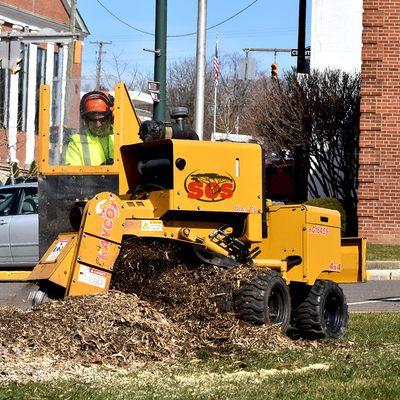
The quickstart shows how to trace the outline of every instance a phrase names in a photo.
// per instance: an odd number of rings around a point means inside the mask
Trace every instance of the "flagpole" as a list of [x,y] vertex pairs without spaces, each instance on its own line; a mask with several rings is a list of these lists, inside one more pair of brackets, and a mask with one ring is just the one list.
[[218,56],[218,46],[219,36],[217,33],[216,40],[216,46],[214,58],[214,106],[213,125],[213,129],[212,140],[214,139],[214,135],[216,131],[216,127],[217,109],[217,101],[218,81],[218,77],[217,79],[216,74],[217,72],[219,77],[219,67],[218,65],[218,70],[216,73],[216,67],[215,62],[219,63]]
[[217,90],[218,86],[216,84],[214,87],[214,110],[213,127],[213,133],[217,132],[216,131],[216,125],[217,107]]

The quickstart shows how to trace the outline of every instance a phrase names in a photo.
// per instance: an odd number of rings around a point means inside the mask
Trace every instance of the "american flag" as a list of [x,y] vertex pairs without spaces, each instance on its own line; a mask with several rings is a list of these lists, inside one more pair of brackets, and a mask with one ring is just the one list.
[[219,78],[219,73],[220,65],[218,55],[218,40],[216,43],[215,49],[215,53],[213,61],[214,73],[214,82],[215,86],[218,86]]

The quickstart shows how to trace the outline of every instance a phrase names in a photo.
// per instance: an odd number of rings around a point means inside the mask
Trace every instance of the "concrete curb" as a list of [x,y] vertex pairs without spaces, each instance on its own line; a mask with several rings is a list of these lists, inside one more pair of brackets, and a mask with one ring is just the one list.
[[392,260],[390,261],[368,261],[366,262],[367,268],[367,270],[393,270],[400,269],[400,261],[396,261]]
[[400,269],[370,269],[372,270],[367,270],[367,280],[372,280],[370,281],[379,280],[400,280]]

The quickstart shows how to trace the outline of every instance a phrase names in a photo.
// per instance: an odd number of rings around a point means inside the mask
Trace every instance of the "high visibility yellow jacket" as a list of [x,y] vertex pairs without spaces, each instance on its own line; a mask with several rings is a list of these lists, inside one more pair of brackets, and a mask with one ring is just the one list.
[[92,135],[89,129],[86,129],[85,131],[71,136],[65,155],[64,164],[77,166],[86,165],[100,165],[104,163],[108,160],[114,158],[114,134],[101,137]]

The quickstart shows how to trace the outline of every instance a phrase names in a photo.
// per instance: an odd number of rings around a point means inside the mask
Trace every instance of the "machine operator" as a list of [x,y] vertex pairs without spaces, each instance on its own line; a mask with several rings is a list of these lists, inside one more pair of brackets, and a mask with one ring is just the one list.
[[76,166],[89,165],[97,166],[100,165],[113,165],[114,153],[113,114],[114,98],[106,92],[98,91],[93,91],[85,94],[82,98],[80,104],[80,112],[84,127],[87,128],[82,132],[78,133],[71,136],[65,155],[64,164]]

